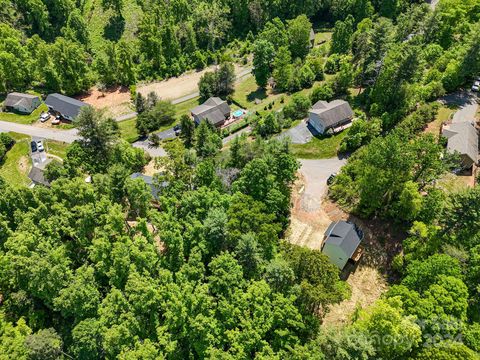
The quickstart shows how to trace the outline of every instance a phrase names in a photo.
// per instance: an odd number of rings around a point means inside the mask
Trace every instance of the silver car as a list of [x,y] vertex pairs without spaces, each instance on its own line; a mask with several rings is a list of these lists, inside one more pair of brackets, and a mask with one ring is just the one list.
[[476,80],[478,81],[475,81],[471,89],[472,89],[472,91],[478,92],[480,89],[480,80]]
[[39,119],[41,119],[39,120],[43,123],[49,120],[50,116],[50,114],[49,113],[45,113],[45,112],[41,114]]

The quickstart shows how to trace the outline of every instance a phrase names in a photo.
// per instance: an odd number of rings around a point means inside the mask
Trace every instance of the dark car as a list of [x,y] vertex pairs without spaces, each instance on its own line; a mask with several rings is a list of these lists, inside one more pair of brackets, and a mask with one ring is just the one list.
[[327,181],[327,185],[331,186],[329,185],[333,184],[334,181],[337,175],[337,173],[333,173],[328,177]]
[[181,133],[181,127],[178,123],[177,125],[175,125],[173,129],[175,133],[176,137],[177,136]]
[[31,141],[31,148],[32,152],[36,152],[37,150],[37,143],[35,141]]

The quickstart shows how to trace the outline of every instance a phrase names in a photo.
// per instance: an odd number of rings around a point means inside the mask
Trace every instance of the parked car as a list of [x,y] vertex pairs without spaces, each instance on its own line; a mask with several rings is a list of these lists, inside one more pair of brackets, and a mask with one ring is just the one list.
[[57,115],[53,121],[52,119],[52,125],[56,125],[60,124],[61,120],[61,116],[59,115]]
[[331,185],[335,179],[337,175],[337,173],[333,173],[328,177],[327,181],[327,185]]
[[43,123],[49,120],[50,116],[50,114],[48,113],[43,112],[40,116],[40,118],[39,118],[42,123]]
[[37,143],[35,141],[31,141],[31,149],[32,153],[37,151]]
[[480,91],[480,80],[476,80],[478,81],[475,81],[471,89],[476,92]]
[[178,123],[177,125],[175,125],[173,129],[175,133],[176,136],[179,136],[181,132],[181,127]]
[[39,152],[43,152],[44,151],[44,147],[42,142],[40,139],[38,142],[37,140],[37,144],[38,150]]

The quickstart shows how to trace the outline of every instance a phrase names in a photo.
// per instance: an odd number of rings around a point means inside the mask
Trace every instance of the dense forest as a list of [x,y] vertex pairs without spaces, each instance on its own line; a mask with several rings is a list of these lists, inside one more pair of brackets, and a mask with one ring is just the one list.
[[[69,146],[63,163],[52,162],[46,174],[52,187],[16,187],[0,179],[0,359],[420,359],[478,359],[480,351],[480,187],[448,193],[436,183],[441,175],[459,166],[457,156],[446,153],[442,138],[422,131],[437,113],[436,98],[458,89],[480,72],[480,0],[441,0],[434,10],[422,1],[396,0],[213,0],[132,1],[0,0],[0,92],[35,88],[75,95],[95,85],[132,85],[141,80],[162,79],[214,63],[223,64],[200,85],[206,97],[229,89],[218,85],[231,71],[231,62],[252,58],[256,83],[262,88],[273,80],[278,91],[295,93],[320,81],[308,95],[297,93],[281,112],[271,112],[254,118],[254,138],[241,135],[224,148],[219,132],[204,121],[196,129],[188,117],[182,119],[182,138],[162,144],[168,156],[156,159],[156,184],[162,188],[159,198],[153,198],[150,188],[141,180],[129,178],[152,160],[141,150],[120,139],[118,124],[93,108],[84,109],[75,123],[81,138]],[[392,259],[392,285],[373,306],[355,311],[347,326],[326,330],[321,323],[330,306],[350,297],[350,287],[340,279],[339,270],[320,252],[292,245],[283,240],[289,224],[292,188],[299,165],[288,142],[271,137],[286,119],[302,119],[313,102],[340,97],[353,100],[358,118],[342,141],[341,150],[353,153],[330,187],[330,197],[346,210],[363,218],[399,224],[409,230],[401,252]],[[138,130],[146,135],[162,116],[173,117],[172,105],[160,100],[150,108],[138,96]],[[309,48],[310,29],[330,25],[334,30],[329,48]],[[100,13],[109,17],[100,41],[91,25]],[[11,138],[1,135],[0,156],[11,146]],[[124,27],[134,7],[137,20],[134,29]]]

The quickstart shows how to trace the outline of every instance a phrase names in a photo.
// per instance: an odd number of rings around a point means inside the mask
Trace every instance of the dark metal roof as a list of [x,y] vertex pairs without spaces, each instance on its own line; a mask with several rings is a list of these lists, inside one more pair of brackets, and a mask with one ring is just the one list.
[[46,161],[37,165],[32,166],[32,167],[28,175],[28,176],[32,181],[35,184],[40,184],[46,186],[50,186],[50,182],[44,177],[44,172],[46,168],[47,165],[52,161],[51,159],[47,159]]
[[70,118],[74,119],[79,113],[81,108],[86,106],[90,106],[90,105],[76,99],[69,97],[56,93],[48,95],[45,101],[48,107],[61,114]]
[[451,152],[457,151],[459,153],[467,156],[471,159],[472,163],[476,163],[478,159],[478,147],[479,143],[478,138],[478,133],[475,127],[472,123],[465,121],[466,122],[453,123],[445,126],[442,131],[442,135],[448,139],[447,149]]
[[341,248],[347,257],[348,256],[350,258],[361,243],[362,239],[357,230],[355,224],[345,221],[338,221],[330,224],[325,233],[326,239],[324,244],[333,244]]
[[354,114],[348,102],[341,100],[335,100],[331,102],[319,101],[315,103],[309,113],[316,114],[320,118],[323,123],[325,129],[330,127],[334,127],[344,122],[344,121],[352,118]]
[[230,115],[231,110],[227,102],[217,97],[211,97],[207,101],[191,110],[192,115],[198,118],[199,121],[206,120],[215,125],[220,123],[224,121],[226,117]]

